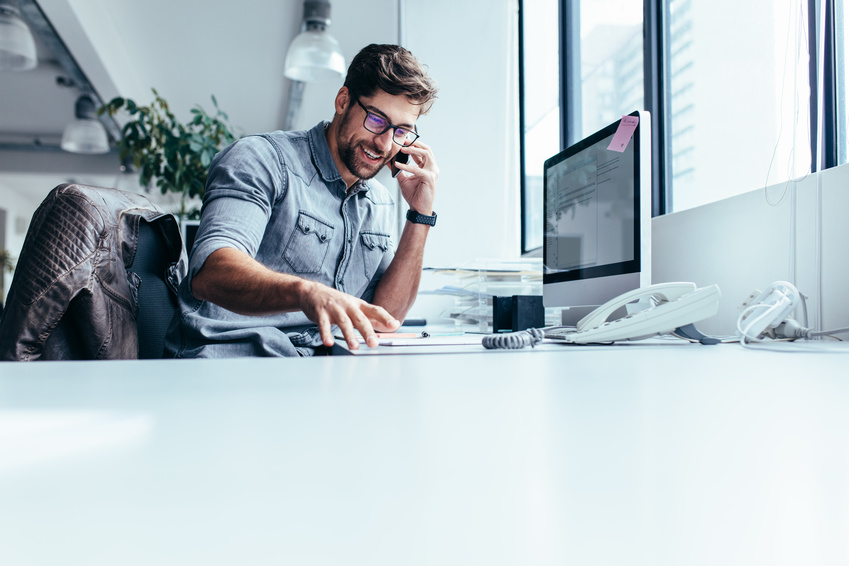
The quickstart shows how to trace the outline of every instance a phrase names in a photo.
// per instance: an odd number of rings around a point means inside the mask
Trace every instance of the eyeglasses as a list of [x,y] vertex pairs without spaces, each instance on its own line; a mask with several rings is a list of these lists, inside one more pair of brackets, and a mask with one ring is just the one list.
[[393,128],[393,142],[401,146],[406,147],[410,146],[419,138],[419,134],[415,131],[410,129],[393,125],[386,119],[381,116],[370,111],[362,104],[358,98],[355,98],[356,102],[366,113],[363,125],[366,130],[374,134],[380,135]]

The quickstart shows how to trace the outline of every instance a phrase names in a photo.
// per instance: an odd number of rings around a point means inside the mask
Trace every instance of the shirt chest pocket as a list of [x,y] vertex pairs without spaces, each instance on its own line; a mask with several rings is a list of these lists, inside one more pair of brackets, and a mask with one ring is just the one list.
[[300,210],[297,222],[284,251],[284,258],[295,273],[319,273],[328,253],[329,245],[334,233],[334,226]]
[[371,232],[361,232],[361,247],[363,256],[364,274],[367,280],[370,280],[376,272],[384,255],[390,247],[390,236]]

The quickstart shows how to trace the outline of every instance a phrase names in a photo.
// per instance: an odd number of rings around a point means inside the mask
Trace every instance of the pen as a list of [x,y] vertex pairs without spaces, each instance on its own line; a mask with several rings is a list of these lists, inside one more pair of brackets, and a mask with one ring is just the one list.
[[375,333],[378,338],[416,338],[421,336],[416,333],[383,333],[377,332],[379,333]]
[[464,332],[460,331],[456,332],[439,332],[429,333],[424,330],[421,334],[422,338],[433,337],[458,336],[464,335]]

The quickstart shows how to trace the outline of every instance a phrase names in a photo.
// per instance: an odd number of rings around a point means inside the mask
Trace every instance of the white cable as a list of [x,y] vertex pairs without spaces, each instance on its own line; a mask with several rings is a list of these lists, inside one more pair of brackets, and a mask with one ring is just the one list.
[[783,353],[828,353],[849,354],[849,349],[842,344],[837,343],[807,342],[785,342],[781,341],[767,342],[762,342],[754,344],[746,344],[741,341],[741,345],[749,349],[760,350]]
[[[768,318],[779,307],[776,305],[759,303],[759,304],[752,305],[743,311],[737,320],[737,327],[738,331],[741,336],[741,342],[746,341],[758,342],[762,341],[760,336],[764,330],[759,330],[758,334],[752,334],[752,329],[761,326],[762,321]],[[753,318],[749,318],[750,313],[758,309],[763,309],[765,312]],[[745,320],[747,323],[745,327],[742,325]]]
[[[758,304],[751,306],[742,312],[737,322],[737,327],[742,339],[753,341],[761,341],[760,336],[766,327],[761,323],[776,311],[776,305]],[[758,309],[763,309],[763,313],[753,318],[747,318],[751,313]],[[760,327],[757,333],[753,333],[752,329]],[[743,326],[743,320],[746,320],[747,324]]]
[[[737,328],[741,338],[741,343],[754,342],[760,341],[762,335],[770,330],[782,324],[797,306],[801,294],[795,286],[785,281],[775,281],[766,290],[757,295],[749,306],[742,311],[737,320]],[[763,310],[760,314],[753,314],[759,310]]]
[[849,327],[845,327],[843,328],[834,329],[812,332],[811,335],[814,336],[827,336],[833,334],[838,334],[845,333],[849,332]]
[[817,177],[816,204],[815,235],[815,289],[816,299],[814,323],[813,326],[815,330],[820,330],[823,324],[822,289],[822,216],[822,172],[818,170]]
[[797,227],[796,223],[797,199],[797,186],[795,182],[790,187],[791,195],[789,231],[790,229],[789,255],[788,261],[789,265],[789,282],[796,286],[796,267],[797,259],[796,255],[797,243]]
[[803,314],[803,323],[805,326],[809,326],[809,322],[807,305],[807,301],[808,297],[800,292],[799,294],[801,299],[801,303]]
[[[767,191],[769,184],[769,178],[772,168],[780,143],[784,124],[782,108],[784,99],[787,69],[787,60],[790,41],[791,25],[794,32],[797,31],[798,26],[794,24],[793,15],[788,19],[787,34],[785,45],[784,63],[782,67],[781,92],[779,99],[779,116],[778,133],[772,156],[768,168],[764,185],[764,196],[767,203],[772,206],[776,206],[781,203],[787,191],[782,193],[778,200],[774,203],[770,202],[769,195]],[[795,9],[791,8],[791,14],[795,14]],[[794,85],[795,83],[795,70],[794,72]],[[795,97],[795,86],[794,88],[794,99]]]
[[[764,193],[767,204],[777,206],[783,201],[789,190],[791,196],[789,230],[788,278],[791,283],[796,284],[797,258],[797,225],[796,221],[797,203],[797,183],[806,177],[812,169],[808,168],[802,176],[796,177],[796,170],[797,128],[801,111],[800,107],[798,83],[798,64],[802,55],[810,58],[810,43],[807,34],[805,11],[806,2],[802,0],[790,4],[790,16],[788,20],[781,80],[781,93],[779,99],[779,124],[778,134],[764,184]],[[788,67],[788,59],[791,43],[796,49],[792,51],[794,59],[793,80],[791,151],[787,161],[787,180],[779,197],[775,202],[771,202],[767,191],[769,184],[769,178],[782,137],[784,123],[783,105],[785,98],[786,78]],[[806,116],[807,147],[810,147],[810,112]]]
[[834,334],[849,333],[849,327],[839,328],[820,331],[815,332],[811,329],[803,326],[793,319],[788,319],[776,327],[775,331],[775,335],[780,338],[789,339],[811,339],[815,337],[826,336]]

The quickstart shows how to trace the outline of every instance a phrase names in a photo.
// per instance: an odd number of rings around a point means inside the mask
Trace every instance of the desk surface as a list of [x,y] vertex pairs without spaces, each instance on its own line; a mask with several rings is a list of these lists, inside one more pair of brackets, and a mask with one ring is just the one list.
[[849,387],[847,354],[791,354],[743,350],[740,346],[635,345],[479,354],[335,357],[273,360],[0,363],[0,563],[5,565],[294,564],[463,564],[605,565],[828,564],[849,562]]

